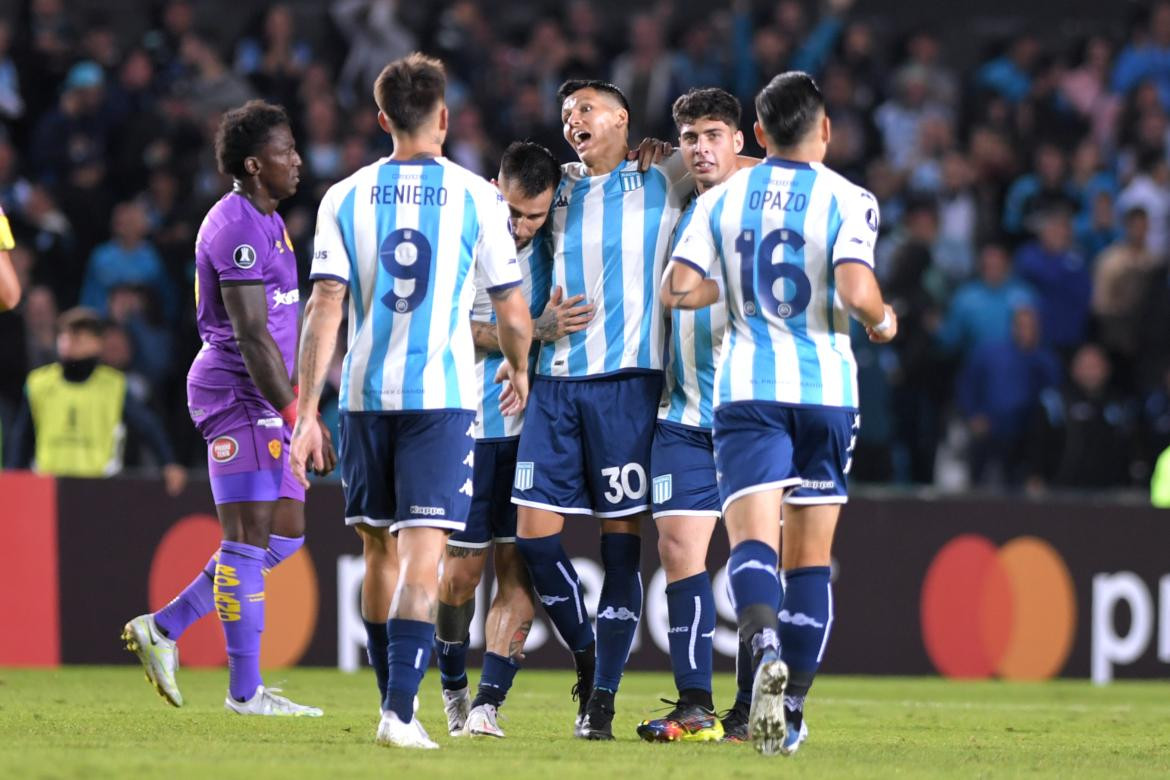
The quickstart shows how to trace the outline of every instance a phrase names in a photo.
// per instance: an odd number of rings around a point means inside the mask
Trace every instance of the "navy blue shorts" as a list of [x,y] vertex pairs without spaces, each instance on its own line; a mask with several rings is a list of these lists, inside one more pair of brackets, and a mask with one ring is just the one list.
[[532,386],[518,452],[512,495],[513,503],[569,514],[591,514],[601,518],[623,517],[650,509],[649,478],[650,453],[663,378],[657,374],[625,374],[606,378],[575,380],[558,380],[537,376]]
[[737,402],[720,406],[715,411],[713,433],[716,463],[723,509],[742,495],[766,490],[786,489],[785,502],[792,504],[826,504],[847,502],[847,480],[860,419],[856,411],[847,409],[791,406],[772,402]]
[[406,527],[431,527],[455,531],[463,531],[469,513],[473,490],[474,412],[462,410],[436,410],[417,412],[376,413],[341,412],[339,430],[339,465],[346,506],[346,525],[364,524],[396,532]]
[[721,503],[716,477],[712,436],[711,432],[660,420],[656,425],[651,456],[652,494],[653,514],[655,518],[676,515],[703,516],[719,516]]
[[447,543],[453,546],[471,548],[485,548],[492,543],[514,543],[516,535],[517,508],[511,501],[511,492],[517,456],[518,438],[475,442],[473,490],[470,512],[465,529],[450,536]]

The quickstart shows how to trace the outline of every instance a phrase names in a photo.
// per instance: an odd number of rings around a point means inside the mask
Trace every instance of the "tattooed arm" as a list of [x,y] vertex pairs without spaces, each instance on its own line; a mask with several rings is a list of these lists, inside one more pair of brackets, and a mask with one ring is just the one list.
[[697,309],[709,306],[717,301],[720,295],[719,285],[713,279],[705,278],[692,264],[672,260],[667,266],[660,289],[660,293],[664,308]]

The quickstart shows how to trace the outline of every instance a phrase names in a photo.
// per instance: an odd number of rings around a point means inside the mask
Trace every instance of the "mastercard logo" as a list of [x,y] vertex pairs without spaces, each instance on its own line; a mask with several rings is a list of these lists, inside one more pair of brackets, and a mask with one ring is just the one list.
[[1032,536],[1018,537],[997,548],[989,539],[978,535],[962,535],[948,542],[935,556],[924,578],[920,606],[923,641],[928,655],[937,670],[947,677],[968,678],[997,677],[1020,680],[1046,679],[1059,674],[1071,652],[1076,626],[1076,598],[1072,580],[1063,559],[1049,543]]

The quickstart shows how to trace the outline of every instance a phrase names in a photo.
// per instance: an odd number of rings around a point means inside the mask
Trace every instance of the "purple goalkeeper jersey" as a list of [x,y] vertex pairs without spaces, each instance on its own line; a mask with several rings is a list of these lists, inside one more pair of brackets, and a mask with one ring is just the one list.
[[200,227],[196,241],[196,288],[197,328],[203,344],[188,373],[188,383],[207,387],[237,386],[244,394],[263,400],[248,372],[235,340],[231,322],[223,302],[220,286],[238,283],[264,283],[267,302],[267,327],[280,350],[291,378],[296,350],[299,295],[296,258],[282,219],[278,214],[263,215],[243,196],[229,192],[209,210]]

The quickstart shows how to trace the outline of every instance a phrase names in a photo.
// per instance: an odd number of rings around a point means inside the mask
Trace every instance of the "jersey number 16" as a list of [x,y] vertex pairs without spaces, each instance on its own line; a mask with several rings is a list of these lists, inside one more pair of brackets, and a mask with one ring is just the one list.
[[[798,316],[805,311],[811,301],[811,282],[801,267],[773,259],[776,251],[786,245],[796,252],[802,252],[805,242],[803,236],[791,229],[777,229],[767,233],[757,246],[755,230],[743,230],[736,239],[735,248],[740,257],[741,285],[743,291],[744,311],[746,316],[757,316],[761,305],[781,319],[787,319]],[[761,289],[756,290],[757,272]]]

